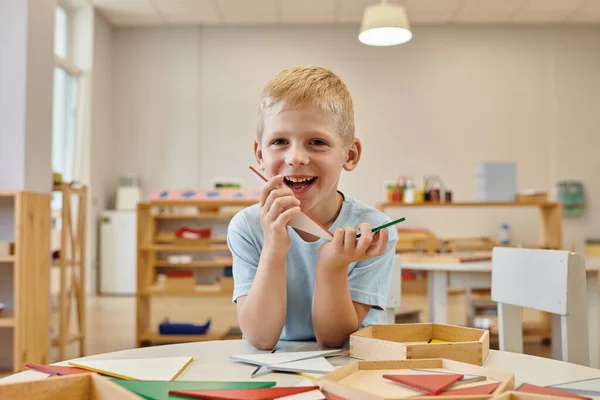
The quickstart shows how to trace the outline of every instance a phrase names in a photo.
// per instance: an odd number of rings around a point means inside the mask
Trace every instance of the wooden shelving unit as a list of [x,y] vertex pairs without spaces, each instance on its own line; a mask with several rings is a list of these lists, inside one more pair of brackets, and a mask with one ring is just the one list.
[[[188,299],[208,313],[213,320],[219,318],[219,311],[215,311],[205,302],[218,299],[226,299],[228,309],[235,313],[235,305],[229,300],[232,295],[232,278],[223,276],[225,268],[231,266],[230,253],[226,241],[226,227],[229,221],[239,210],[257,202],[248,200],[227,200],[223,201],[209,200],[154,200],[147,202],[139,203],[137,209],[137,295],[136,311],[137,321],[136,330],[137,346],[157,344],[234,339],[242,336],[227,334],[228,329],[213,329],[214,323],[205,335],[161,335],[158,331],[158,326],[152,323],[152,301],[171,297]],[[170,271],[193,271],[196,279],[195,287],[184,289],[166,289],[166,282],[160,280],[160,275],[165,275]],[[205,228],[212,228],[211,238],[197,239],[176,238],[174,232],[184,226],[196,229]],[[170,256],[182,254],[191,257],[190,262],[181,263],[169,259]],[[223,232],[218,232],[218,227],[222,228]],[[201,324],[205,321],[194,321]]]
[[556,202],[543,202],[524,201],[520,202],[436,202],[414,203],[392,203],[386,202],[378,204],[377,208],[383,212],[389,208],[416,207],[443,207],[447,208],[458,207],[483,207],[487,208],[498,207],[535,207],[539,209],[540,227],[540,247],[558,249],[562,249],[562,211],[561,204]]
[[[60,211],[60,215],[55,221],[60,231],[60,245],[58,251],[59,257],[53,261],[52,267],[59,269],[60,279],[58,309],[58,322],[50,344],[58,350],[57,356],[59,361],[66,359],[66,349],[68,345],[78,342],[79,352],[79,357],[84,356],[86,343],[85,322],[85,271],[87,208],[87,185],[74,186],[64,182],[53,187],[53,191],[62,195],[62,205]],[[71,313],[73,306],[76,310],[74,322]]]
[[14,254],[0,257],[0,302],[6,304],[6,308],[0,313],[0,371],[8,371],[17,372],[23,370],[26,363],[34,363],[45,364],[49,362],[49,312],[48,308],[49,290],[50,252],[50,194],[16,191],[14,192],[0,192],[0,241],[14,242]]

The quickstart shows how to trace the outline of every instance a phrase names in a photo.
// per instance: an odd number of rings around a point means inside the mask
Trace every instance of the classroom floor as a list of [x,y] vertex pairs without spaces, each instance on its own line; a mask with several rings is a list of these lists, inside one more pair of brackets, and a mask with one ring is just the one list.
[[[89,296],[87,300],[87,342],[86,355],[90,355],[134,348],[136,344],[135,335],[135,297],[109,297]],[[458,324],[463,322],[465,314],[464,297],[462,293],[449,296],[449,323]],[[424,310],[420,316],[422,322],[427,321],[427,296],[411,294],[403,294],[402,300],[403,308]],[[537,342],[524,342],[524,353],[545,357],[550,357],[550,347]],[[73,344],[68,347],[66,357],[68,359],[79,357],[77,344]],[[173,298],[172,303],[178,307],[182,304],[179,299]],[[55,350],[51,354],[52,362],[57,362]],[[492,342],[490,347],[497,348],[497,344]],[[190,309],[189,313],[195,313],[196,310]]]

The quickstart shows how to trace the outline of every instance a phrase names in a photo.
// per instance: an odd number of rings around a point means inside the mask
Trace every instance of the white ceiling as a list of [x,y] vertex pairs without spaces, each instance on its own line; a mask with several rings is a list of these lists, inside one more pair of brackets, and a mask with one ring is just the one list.
[[[100,10],[113,25],[120,26],[160,25],[236,25],[352,23],[359,23],[365,6],[379,2],[375,0],[59,0],[67,9],[91,4]],[[530,24],[550,23],[567,24],[600,24],[600,0],[404,0],[411,25],[428,24],[501,24],[507,23]]]

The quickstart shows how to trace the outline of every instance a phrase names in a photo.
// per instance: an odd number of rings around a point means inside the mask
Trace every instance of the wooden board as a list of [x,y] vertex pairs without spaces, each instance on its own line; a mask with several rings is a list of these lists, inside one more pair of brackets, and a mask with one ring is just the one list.
[[[350,357],[365,360],[401,360],[431,358],[443,358],[482,366],[489,352],[489,334],[488,330],[433,323],[417,323],[409,324],[373,325],[362,329],[350,335]],[[429,343],[433,338],[443,342],[441,343]]]
[[427,359],[422,360],[367,361],[356,361],[339,368],[332,372],[322,377],[319,381],[322,390],[347,399],[359,398],[373,400],[394,400],[410,397],[414,399],[438,399],[438,396],[431,396],[410,388],[395,383],[383,378],[384,375],[410,374],[412,369],[442,368],[459,374],[478,375],[488,378],[484,381],[465,383],[458,383],[452,386],[452,390],[501,382],[491,395],[457,396],[444,395],[444,399],[488,399],[514,388],[514,374],[450,360],[440,359]]
[[416,253],[408,252],[399,254],[402,262],[411,262],[434,263],[461,263],[474,262],[491,261],[492,257],[492,253],[487,251],[482,252],[462,253],[452,253],[432,254]]

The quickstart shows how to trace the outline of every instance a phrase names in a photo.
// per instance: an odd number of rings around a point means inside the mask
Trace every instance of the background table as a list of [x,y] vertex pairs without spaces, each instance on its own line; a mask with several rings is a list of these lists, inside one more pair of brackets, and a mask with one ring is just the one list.
[[[467,323],[472,324],[470,289],[491,289],[491,275],[492,265],[491,261],[481,262],[450,263],[412,262],[402,262],[402,256],[397,254],[395,263],[400,264],[402,269],[428,271],[428,289],[429,321],[437,323],[447,323],[448,287],[465,288],[467,308]],[[587,293],[588,307],[590,367],[598,368],[600,363],[598,328],[599,321],[598,314],[598,272],[600,268],[600,258],[586,258]],[[557,317],[553,316],[552,343],[552,351],[553,357],[558,358],[559,353],[557,349],[560,342],[559,329],[555,329]]]
[[[184,356],[193,356],[194,360],[176,380],[189,380],[248,381],[252,372],[256,367],[251,365],[230,361],[229,357],[233,355],[259,352],[242,340],[228,340],[226,341],[212,341],[139,348],[85,357],[77,359],[121,359]],[[543,386],[593,378],[600,378],[600,370],[555,360],[520,354],[490,350],[489,356],[483,366],[515,373],[515,387],[524,382]],[[297,384],[305,378],[298,374],[272,373],[251,379],[255,381],[275,381],[280,386]],[[322,349],[314,342],[280,342],[277,347],[278,351],[301,351]],[[10,382],[38,379],[48,375],[35,371],[25,371],[0,379],[0,384]],[[333,365],[344,365],[353,360],[346,355],[328,358]],[[66,361],[55,364],[67,365]]]

